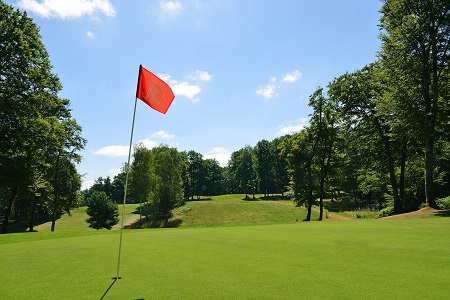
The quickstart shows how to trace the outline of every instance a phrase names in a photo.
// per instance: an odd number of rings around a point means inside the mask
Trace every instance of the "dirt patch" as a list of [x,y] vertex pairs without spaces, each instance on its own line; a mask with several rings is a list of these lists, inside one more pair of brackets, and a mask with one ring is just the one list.
[[402,219],[417,218],[433,216],[450,216],[450,210],[444,210],[436,209],[428,207],[426,207],[419,210],[407,213],[400,214],[386,217],[380,219]]
[[351,218],[337,214],[333,213],[329,213],[327,219],[330,220],[338,220],[342,221],[351,220]]

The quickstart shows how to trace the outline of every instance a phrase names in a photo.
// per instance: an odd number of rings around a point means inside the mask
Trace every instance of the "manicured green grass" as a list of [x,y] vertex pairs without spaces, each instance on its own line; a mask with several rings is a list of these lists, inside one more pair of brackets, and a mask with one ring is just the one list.
[[[448,273],[450,269],[450,217],[386,220],[361,220],[264,225],[205,228],[141,230],[124,230],[120,278],[109,290],[103,299],[449,299],[450,295]],[[0,236],[0,264],[3,276],[0,282],[0,299],[100,299],[113,282],[110,278],[116,275],[119,236],[118,231],[81,231],[77,232],[46,232],[13,234]]]

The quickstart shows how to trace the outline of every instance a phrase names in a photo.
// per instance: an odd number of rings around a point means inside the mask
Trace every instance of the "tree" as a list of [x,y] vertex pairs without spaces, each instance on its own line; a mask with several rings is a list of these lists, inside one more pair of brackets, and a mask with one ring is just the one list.
[[263,192],[265,198],[268,195],[270,187],[274,185],[272,183],[274,176],[273,171],[273,167],[274,159],[271,151],[270,142],[266,140],[260,140],[257,144],[254,150],[255,155],[256,159],[256,172],[258,181],[259,191]]
[[70,117],[69,100],[61,99],[56,95],[62,88],[57,76],[51,72],[52,67],[49,60],[48,54],[41,40],[38,28],[26,14],[14,9],[0,1],[0,77],[0,137],[0,189],[7,195],[4,204],[4,213],[5,217],[2,226],[1,233],[7,233],[12,208],[15,200],[20,191],[36,185],[35,180],[47,177],[47,173],[52,165],[54,154],[65,148],[65,144],[77,140],[82,143],[83,139],[78,135],[74,137],[70,136],[76,122]]
[[105,192],[94,191],[88,200],[88,207],[86,212],[90,217],[86,221],[89,225],[89,227],[99,230],[100,229],[105,228],[109,230],[115,225],[119,222],[118,216],[119,214],[117,205],[107,196]]
[[304,221],[311,221],[312,206],[315,205],[317,197],[314,193],[318,177],[313,166],[314,152],[315,154],[314,144],[308,131],[305,129],[284,139],[281,145],[282,148],[282,152],[288,163],[288,170],[290,178],[291,187],[294,194],[294,201],[297,206],[306,205],[307,209],[307,215]]
[[271,151],[273,154],[273,164],[272,162],[274,176],[273,181],[274,187],[273,187],[276,192],[281,193],[284,197],[284,193],[289,185],[289,181],[288,166],[287,162],[285,158],[282,154],[282,149],[280,146],[282,142],[287,136],[283,136],[275,139],[271,141]]
[[425,194],[427,206],[436,208],[435,195],[433,184],[435,161],[435,143],[438,138],[441,112],[448,105],[449,93],[448,87],[450,44],[450,1],[432,0],[415,1],[409,0],[385,0],[381,10],[382,16],[380,24],[383,31],[381,35],[382,49],[380,56],[383,66],[387,70],[386,74],[391,74],[390,81],[390,86],[403,86],[409,88],[411,97],[400,102],[404,105],[406,114],[415,118],[409,118],[411,126],[415,128],[415,133],[423,142],[424,152]]
[[190,190],[189,192],[192,200],[194,199],[194,195],[196,195],[198,200],[201,193],[202,188],[204,181],[204,175],[203,156],[199,153],[192,150],[187,153],[188,158],[189,166],[188,170],[190,179]]
[[164,226],[168,226],[168,220],[170,216],[171,210],[180,205],[184,198],[183,191],[182,168],[182,155],[174,148],[170,148],[166,146],[161,146],[152,149],[153,156],[150,170],[153,178],[152,191],[150,197],[159,214],[164,218]]
[[326,99],[323,94],[323,89],[319,87],[310,97],[309,106],[313,107],[313,112],[311,116],[309,131],[312,137],[314,145],[314,153],[313,153],[315,164],[319,174],[319,188],[318,192],[319,198],[319,221],[322,221],[323,217],[323,202],[325,195],[325,182],[329,174],[332,160],[334,157],[334,144],[337,137],[337,123],[338,119],[336,110],[331,99]]
[[232,153],[230,160],[229,166],[232,173],[241,191],[242,191],[247,195],[244,197],[248,198],[248,194],[251,192],[254,196],[256,185],[256,173],[254,167],[253,150],[249,145],[239,150]]
[[361,126],[371,131],[370,135],[374,135],[378,136],[379,141],[383,147],[383,155],[388,168],[391,187],[394,200],[394,209],[397,214],[403,212],[403,205],[402,200],[399,195],[397,176],[395,170],[396,165],[395,154],[392,137],[394,133],[388,121],[390,114],[384,114],[379,108],[379,102],[383,100],[384,88],[377,74],[379,67],[377,64],[371,64],[353,73],[347,73],[334,80],[329,86],[329,92],[330,96],[339,108],[342,114],[341,119],[347,126],[354,127]]

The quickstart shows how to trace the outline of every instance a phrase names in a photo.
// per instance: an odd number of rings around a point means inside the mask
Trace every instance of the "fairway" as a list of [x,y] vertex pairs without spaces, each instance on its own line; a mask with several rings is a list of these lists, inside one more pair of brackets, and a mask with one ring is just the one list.
[[[123,279],[116,281],[103,299],[362,299],[448,299],[450,295],[448,272],[450,268],[450,219],[443,217],[408,220],[362,220],[319,222],[288,224],[205,228],[136,230],[124,230],[121,272]],[[110,286],[117,266],[118,231],[84,231],[80,232],[53,232],[12,234],[0,236],[0,264],[5,275],[0,282],[0,299],[100,299]]]

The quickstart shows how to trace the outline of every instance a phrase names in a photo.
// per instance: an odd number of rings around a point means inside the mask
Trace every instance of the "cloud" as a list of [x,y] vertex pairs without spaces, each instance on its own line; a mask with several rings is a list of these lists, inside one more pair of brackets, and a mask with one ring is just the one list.
[[[266,99],[270,99],[274,96],[278,96],[278,95],[277,91],[281,89],[284,85],[274,85],[277,81],[277,77],[273,76],[269,77],[269,84],[265,85],[266,86],[261,86],[257,89],[256,93]],[[281,75],[282,79],[281,80],[282,83],[293,83],[300,79],[302,77],[302,73],[298,70],[294,70],[294,71],[287,73]]]
[[198,81],[195,83],[188,81],[180,81],[173,79],[171,79],[171,75],[167,74],[161,73],[157,75],[161,80],[165,81],[169,85],[176,96],[184,96],[188,98],[191,102],[195,103],[201,100],[197,97],[203,89],[200,86],[201,82],[206,82],[211,80],[213,76],[206,71],[201,71],[197,70],[197,71],[191,73],[186,77],[191,80]]
[[283,135],[292,134],[298,132],[299,132],[303,129],[308,125],[308,119],[306,118],[300,118],[300,119],[294,122],[287,122],[286,124],[278,126],[279,128],[279,132],[278,130],[277,135],[281,136]]
[[79,18],[86,15],[94,16],[98,13],[102,13],[110,17],[115,17],[116,12],[109,0],[45,0],[41,1],[33,0],[22,0],[18,2],[18,6],[26,11],[33,12],[43,17],[50,18],[60,18],[62,19]]
[[302,73],[300,71],[296,70],[293,71],[282,75],[283,77],[282,81],[292,83],[296,81],[302,77]]
[[118,145],[113,145],[109,146],[106,146],[98,150],[94,151],[95,154],[100,155],[110,156],[114,157],[123,156],[127,156],[128,154],[129,148],[128,146]]
[[189,75],[189,79],[190,78],[194,80],[209,81],[214,76],[208,73],[209,72],[203,71],[198,70],[193,73],[194,74]]
[[227,165],[232,153],[231,152],[231,151],[225,148],[221,147],[214,147],[216,148],[212,148],[204,155],[205,159],[216,159],[223,168]]
[[[106,146],[94,151],[94,154],[107,156],[114,157],[124,157],[128,156],[129,146],[121,145],[113,145],[109,146]],[[175,138],[175,135],[167,133],[163,130],[159,130],[150,136],[152,137],[140,140],[135,144],[143,144],[146,148],[151,149],[155,147],[159,146],[160,142],[159,143],[158,139],[171,140]]]
[[256,92],[257,94],[262,96],[267,99],[270,99],[275,95],[278,88],[274,85],[272,84],[270,84],[259,88]]
[[197,85],[190,84],[189,82],[178,82],[172,79],[169,83],[175,95],[185,96],[189,99],[194,102],[198,102],[199,100],[198,98],[194,98],[201,92],[201,88]]
[[159,137],[163,139],[170,140],[175,138],[175,135],[171,134],[169,134],[163,130],[161,130],[157,132],[152,135],[152,137]]
[[88,31],[87,30],[86,35],[89,39],[94,39],[95,36],[94,33],[90,32],[92,31]]
[[161,1],[160,3],[160,7],[163,12],[174,12],[181,11],[183,8],[181,2],[177,1]]
[[89,189],[90,187],[94,185],[95,181],[96,180],[83,180],[81,188],[81,190]]

